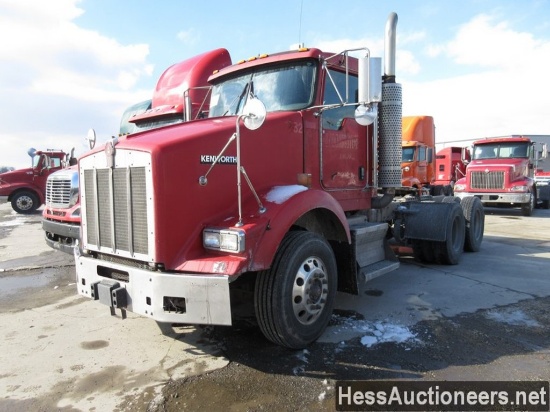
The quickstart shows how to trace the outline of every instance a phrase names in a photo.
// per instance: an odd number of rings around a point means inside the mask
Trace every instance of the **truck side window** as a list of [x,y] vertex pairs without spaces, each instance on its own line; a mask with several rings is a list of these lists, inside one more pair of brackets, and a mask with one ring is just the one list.
[[419,147],[418,156],[418,161],[426,161],[426,147],[421,147],[423,146]]
[[526,144],[522,144],[512,149],[512,157],[518,158],[527,157],[528,157],[527,151],[528,147]]
[[415,147],[406,147],[402,149],[402,161],[405,162],[410,162],[414,161],[415,149]]
[[[325,80],[323,105],[339,104],[343,103],[338,96],[338,92],[343,100],[346,98],[346,73],[330,70],[330,75],[334,81],[334,85],[327,74]],[[343,106],[332,109],[325,110],[323,113],[323,129],[338,130],[341,128],[344,118],[354,118],[355,104],[348,106]],[[358,81],[356,76],[348,76],[349,85],[348,97],[350,101],[347,103],[356,103],[358,94]],[[338,91],[335,90],[335,85]]]

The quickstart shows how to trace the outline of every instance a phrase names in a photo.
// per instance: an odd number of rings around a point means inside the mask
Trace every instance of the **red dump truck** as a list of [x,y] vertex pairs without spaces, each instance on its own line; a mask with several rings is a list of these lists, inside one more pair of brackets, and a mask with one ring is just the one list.
[[76,162],[72,152],[68,154],[61,150],[53,150],[37,151],[34,149],[29,149],[28,154],[33,159],[32,167],[7,172],[0,175],[0,200],[11,202],[12,207],[17,213],[26,214],[32,213],[42,205],[45,201],[46,183],[48,176]]
[[[537,189],[535,179],[536,164],[541,160],[537,152],[534,141],[528,137],[520,135],[512,135],[501,137],[487,138],[474,142],[472,159],[466,170],[466,176],[457,182],[454,189],[457,197],[462,198],[474,196],[480,199],[483,204],[488,206],[517,207],[521,208],[522,215],[530,216],[537,204]],[[544,149],[542,153],[548,153]]]
[[[209,108],[200,119],[151,129],[108,142],[79,158],[82,217],[82,249],[76,260],[78,293],[107,306],[113,314],[129,311],[163,322],[174,323],[231,325],[235,296],[251,294],[259,327],[270,341],[291,348],[302,348],[316,340],[329,322],[337,290],[357,295],[366,281],[398,268],[399,262],[388,244],[389,240],[413,246],[417,258],[455,265],[464,250],[479,250],[483,236],[484,210],[478,198],[422,201],[394,199],[395,189],[401,187],[402,89],[395,76],[396,15],[392,12],[386,25],[386,56],[383,75],[381,59],[371,56],[367,47],[332,54],[312,47],[272,54],[262,54],[218,70],[210,76]],[[163,119],[154,110],[133,120],[151,125]]]

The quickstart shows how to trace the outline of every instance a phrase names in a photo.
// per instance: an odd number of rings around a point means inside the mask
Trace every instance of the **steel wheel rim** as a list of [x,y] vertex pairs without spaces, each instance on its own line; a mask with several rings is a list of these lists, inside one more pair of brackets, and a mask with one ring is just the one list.
[[33,203],[32,199],[28,196],[22,196],[18,198],[16,202],[17,206],[20,210],[28,210],[32,208]]
[[312,256],[304,260],[301,264],[296,274],[293,285],[292,294],[292,299],[293,311],[298,322],[304,325],[309,325],[315,322],[323,310],[326,304],[328,295],[328,278],[325,264],[320,258]]

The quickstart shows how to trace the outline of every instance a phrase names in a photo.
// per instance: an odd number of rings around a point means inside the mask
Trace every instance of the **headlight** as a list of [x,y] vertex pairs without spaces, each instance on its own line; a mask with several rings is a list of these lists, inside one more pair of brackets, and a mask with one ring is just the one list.
[[207,228],[203,232],[203,246],[208,249],[216,250],[226,252],[231,252],[240,253],[244,251],[245,247],[245,236],[243,231],[223,229],[223,230]]
[[454,190],[455,192],[459,191],[457,192],[464,191],[466,189],[466,185],[464,184],[456,184],[455,183],[453,191]]
[[510,188],[510,191],[515,192],[527,192],[529,188],[525,185],[521,185],[517,186],[514,186]]

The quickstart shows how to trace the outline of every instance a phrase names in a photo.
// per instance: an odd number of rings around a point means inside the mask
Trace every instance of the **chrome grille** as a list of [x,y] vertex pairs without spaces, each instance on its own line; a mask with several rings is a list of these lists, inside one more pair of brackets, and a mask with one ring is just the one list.
[[471,185],[472,189],[480,189],[484,190],[489,189],[504,189],[504,171],[491,171],[487,172],[481,171],[472,171],[470,179],[471,179]]
[[86,218],[87,226],[87,243],[102,248],[109,248],[115,251],[124,251],[132,254],[149,254],[148,239],[148,233],[146,185],[146,172],[145,167],[118,168],[90,169],[84,170]]
[[71,178],[63,179],[48,178],[46,186],[46,206],[54,208],[67,208],[70,206],[71,192]]

